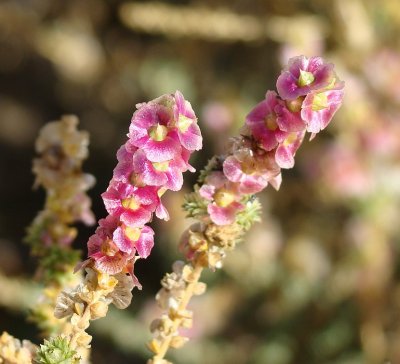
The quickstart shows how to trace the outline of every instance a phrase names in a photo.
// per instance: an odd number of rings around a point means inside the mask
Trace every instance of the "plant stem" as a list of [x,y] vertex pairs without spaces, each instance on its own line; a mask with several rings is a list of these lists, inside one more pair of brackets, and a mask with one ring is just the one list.
[[[198,262],[196,261],[194,266],[192,275],[193,279],[187,286],[185,290],[184,294],[178,308],[178,312],[186,310],[187,306],[191,299],[194,293],[194,289],[200,278],[201,274],[203,270],[203,266]],[[169,334],[163,341],[160,346],[160,350],[153,358],[153,362],[156,363],[163,359],[169,348],[171,343],[171,341],[175,334],[178,330],[181,324],[182,318],[175,318],[174,322]]]

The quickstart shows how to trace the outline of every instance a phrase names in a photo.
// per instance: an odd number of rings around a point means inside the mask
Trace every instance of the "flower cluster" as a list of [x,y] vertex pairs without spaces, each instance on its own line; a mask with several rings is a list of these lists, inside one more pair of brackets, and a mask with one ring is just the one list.
[[9,364],[31,364],[36,352],[36,348],[34,344],[27,340],[23,340],[22,342],[5,332],[4,331],[0,337],[0,363]]
[[86,269],[87,274],[84,282],[71,291],[63,291],[57,301],[55,312],[57,318],[70,317],[72,328],[68,337],[70,347],[82,355],[89,346],[91,338],[85,331],[89,325],[90,321],[105,316],[110,303],[121,309],[128,307],[132,297],[131,291],[136,285],[140,290],[141,286],[134,274],[134,264],[137,259],[149,257],[154,244],[154,231],[146,224],[150,222],[154,214],[159,218],[167,220],[170,216],[161,201],[162,195],[168,190],[178,191],[182,187],[183,181],[182,172],[195,170],[187,163],[192,152],[202,147],[202,139],[195,115],[189,102],[185,100],[180,92],[176,91],[174,95],[164,95],[150,102],[137,105],[137,110],[132,117],[127,141],[117,152],[118,163],[113,173],[113,177],[106,192],[101,195],[109,216],[100,220],[95,233],[88,240],[88,259],[76,267]]
[[234,223],[236,214],[244,208],[242,201],[245,195],[257,193],[264,189],[269,183],[278,190],[281,181],[280,168],[292,168],[294,164],[294,157],[304,138],[306,132],[312,133],[312,137],[327,126],[342,102],[344,83],[339,80],[335,73],[333,64],[327,64],[319,57],[308,58],[301,56],[290,60],[288,65],[282,72],[277,81],[278,94],[273,91],[268,91],[264,99],[247,115],[245,125],[242,131],[243,138],[236,140],[232,145],[230,153],[224,158],[221,169],[212,171],[205,178],[204,183],[198,192],[208,203],[207,212],[212,222],[218,225],[227,225]]
[[272,91],[267,92],[265,98],[248,114],[240,137],[234,138],[226,155],[214,157],[200,174],[199,185],[195,186],[194,192],[187,196],[184,207],[190,217],[196,218],[199,222],[191,226],[182,236],[181,247],[188,263],[174,265],[174,272],[165,276],[162,282],[162,287],[156,298],[164,313],[161,318],[155,320],[151,328],[155,336],[148,346],[155,355],[147,364],[165,364],[169,363],[164,357],[169,347],[177,347],[183,345],[186,340],[179,335],[179,330],[190,324],[192,312],[187,310],[187,306],[192,296],[203,292],[205,288],[199,281],[202,269],[207,268],[216,269],[221,267],[227,251],[232,250],[255,221],[259,220],[260,204],[254,195],[262,190],[269,184],[278,190],[281,183],[281,169],[294,167],[294,157],[304,138],[306,132],[310,132],[312,138],[329,124],[334,114],[341,104],[344,84],[337,77],[331,64],[327,64],[319,57],[308,58],[302,56],[291,59],[277,81],[278,94]]
[[65,115],[58,121],[50,122],[43,127],[36,142],[36,150],[40,157],[33,160],[33,171],[36,176],[35,187],[42,186],[46,191],[46,200],[44,209],[38,215],[28,229],[26,240],[32,247],[33,254],[45,258],[40,261],[41,269],[41,274],[47,280],[51,281],[58,278],[57,275],[69,272],[76,263],[79,255],[72,250],[70,246],[77,233],[75,228],[70,225],[79,221],[89,225],[94,224],[95,220],[91,208],[91,201],[85,192],[94,185],[95,180],[93,176],[82,172],[82,163],[87,158],[89,138],[87,132],[77,130],[78,118],[72,115]]
[[195,171],[188,162],[190,156],[193,151],[201,149],[202,145],[202,139],[195,114],[189,102],[185,100],[180,92],[176,91],[175,95],[164,95],[152,101],[138,105],[138,109],[134,114],[132,118],[127,141],[117,152],[118,164],[114,170],[113,177],[106,192],[101,195],[109,216],[101,220],[95,234],[88,240],[88,253],[89,259],[84,265],[91,265],[100,272],[110,274],[116,274],[120,272],[129,272],[135,281],[136,286],[141,287],[133,273],[133,266],[136,259],[148,257],[154,244],[153,237],[155,232],[146,224],[152,219],[153,213],[159,218],[167,220],[169,216],[161,201],[161,196],[168,190],[178,191],[182,187],[183,181],[182,173],[188,170]]
[[92,175],[83,173],[82,165],[88,154],[89,136],[87,132],[77,130],[78,118],[72,115],[64,115],[61,120],[48,123],[42,128],[36,142],[35,149],[40,156],[33,161],[33,171],[36,177],[35,186],[42,186],[46,192],[46,200],[44,208],[38,215],[28,229],[26,240],[32,247],[32,253],[39,258],[39,267],[36,275],[47,285],[39,301],[31,311],[31,319],[37,323],[44,335],[63,331],[66,324],[53,318],[53,311],[56,297],[62,289],[76,285],[79,277],[73,276],[71,272],[79,259],[80,251],[72,248],[71,244],[77,233],[77,229],[71,225],[79,221],[91,226],[95,221],[94,216],[90,208],[92,202],[85,192],[93,185],[95,180]]

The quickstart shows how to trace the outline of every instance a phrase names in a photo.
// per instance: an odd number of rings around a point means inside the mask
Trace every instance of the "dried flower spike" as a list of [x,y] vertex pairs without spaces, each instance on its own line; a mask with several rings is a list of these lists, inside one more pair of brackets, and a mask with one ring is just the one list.
[[31,319],[36,322],[41,329],[43,335],[47,335],[62,332],[66,329],[64,324],[52,316],[56,298],[63,288],[74,287],[79,281],[79,277],[71,274],[73,268],[79,260],[80,251],[72,249],[71,244],[78,231],[71,225],[77,222],[82,222],[88,225],[94,224],[95,219],[90,209],[91,201],[85,192],[93,185],[95,180],[93,176],[82,172],[82,165],[88,154],[89,137],[87,132],[77,130],[78,118],[71,115],[65,115],[60,120],[48,123],[41,130],[35,146],[40,156],[33,161],[33,171],[36,177],[35,187],[42,186],[46,192],[46,200],[44,210],[40,212],[28,229],[26,240],[32,247],[32,253],[39,258],[39,267],[36,275],[44,282],[46,286],[43,294],[38,303],[32,310]]

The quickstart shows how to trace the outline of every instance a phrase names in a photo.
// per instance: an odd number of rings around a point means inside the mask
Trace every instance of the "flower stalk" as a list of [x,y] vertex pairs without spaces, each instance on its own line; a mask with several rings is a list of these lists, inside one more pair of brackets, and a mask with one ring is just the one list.
[[175,94],[164,95],[147,103],[137,104],[137,110],[133,115],[129,129],[128,140],[117,152],[118,163],[106,192],[102,196],[106,209],[109,214],[106,218],[100,220],[98,228],[88,241],[88,259],[77,266],[77,270],[85,268],[86,274],[84,281],[73,289],[64,291],[58,296],[55,312],[57,318],[68,318],[72,328],[67,337],[70,349],[75,350],[79,356],[89,347],[92,338],[86,331],[91,321],[105,316],[111,303],[121,310],[128,307],[132,298],[133,287],[142,288],[134,273],[134,264],[139,259],[146,259],[150,254],[154,244],[154,231],[147,225],[154,216],[166,220],[170,219],[168,212],[161,202],[161,198],[167,190],[177,191],[181,189],[183,182],[182,172],[195,170],[189,163],[190,154],[202,147],[202,138],[193,109],[180,92],[176,90]]
[[77,229],[71,225],[77,222],[82,222],[89,226],[95,223],[94,216],[90,209],[91,201],[85,192],[93,185],[95,180],[93,176],[82,172],[82,165],[88,154],[89,136],[87,132],[77,130],[78,121],[77,117],[70,115],[65,115],[58,121],[48,123],[41,130],[36,142],[35,148],[40,157],[33,160],[33,171],[36,177],[35,188],[42,186],[46,192],[46,200],[44,209],[39,213],[30,226],[25,240],[31,246],[33,255],[39,258],[39,266],[36,273],[37,278],[44,282],[45,288],[40,300],[31,311],[31,320],[37,323],[45,337],[52,334],[59,334],[67,330],[65,321],[56,320],[52,314],[56,299],[61,290],[76,285],[79,281],[80,277],[71,273],[79,259],[80,251],[73,249],[71,245],[77,234]]
[[199,180],[192,193],[187,196],[184,206],[188,216],[199,220],[183,234],[181,244],[187,263],[175,261],[172,273],[168,273],[161,281],[162,287],[156,297],[159,306],[164,312],[161,317],[153,321],[150,328],[155,336],[148,346],[154,355],[147,364],[166,364],[170,363],[164,358],[169,348],[180,348],[188,339],[180,336],[179,329],[191,326],[192,314],[187,307],[192,296],[205,292],[205,284],[199,281],[203,268],[209,268],[213,270],[221,268],[227,252],[233,249],[253,223],[260,220],[260,204],[254,195],[270,184],[278,190],[282,180],[281,169],[293,168],[294,164],[294,156],[304,139],[306,132],[310,132],[312,138],[329,124],[334,114],[341,105],[344,85],[335,74],[333,64],[327,64],[319,57],[308,58],[301,56],[290,60],[288,65],[282,72],[277,81],[278,94],[273,91],[268,91],[265,98],[247,115],[245,124],[239,137],[233,138],[225,155],[212,158],[208,165],[200,174]]

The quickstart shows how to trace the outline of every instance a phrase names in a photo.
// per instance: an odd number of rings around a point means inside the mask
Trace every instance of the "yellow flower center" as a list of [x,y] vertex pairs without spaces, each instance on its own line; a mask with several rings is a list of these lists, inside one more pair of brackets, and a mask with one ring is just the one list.
[[214,196],[214,199],[216,203],[219,207],[226,207],[236,200],[234,194],[223,188],[217,191]]
[[189,126],[192,124],[193,120],[183,115],[179,115],[179,118],[177,124],[178,127],[181,132],[184,133],[188,130]]
[[271,113],[267,115],[264,120],[265,125],[269,130],[273,131],[277,129],[278,127],[277,123],[276,122],[276,117],[274,113]]
[[142,205],[133,197],[129,198],[127,198],[122,200],[121,203],[124,208],[132,210],[136,210]]
[[256,172],[255,163],[249,159],[245,160],[247,161],[241,163],[241,169],[245,175],[251,175],[255,173]]
[[162,187],[157,191],[158,197],[159,197],[161,198],[165,193],[168,189],[164,187]]
[[136,173],[132,173],[129,179],[132,185],[139,187],[144,187],[146,185],[143,180],[142,176]]
[[163,141],[166,137],[168,133],[168,129],[167,127],[163,125],[157,124],[149,129],[149,136],[155,141]]
[[328,107],[328,99],[326,93],[319,93],[315,95],[312,104],[312,110],[315,111],[319,111],[324,109]]
[[119,250],[111,239],[108,239],[104,241],[101,246],[101,252],[108,256],[114,256]]
[[292,112],[297,112],[301,111],[301,107],[304,99],[304,97],[299,97],[294,100],[287,100],[286,103],[287,108]]
[[292,144],[293,144],[293,143],[297,138],[297,133],[295,132],[292,133],[291,132],[285,140],[284,140],[283,144],[284,146],[288,146]]
[[135,228],[127,226],[124,229],[125,235],[132,241],[136,241],[139,239],[141,232],[142,231],[138,228]]
[[310,72],[302,70],[300,70],[300,74],[297,84],[298,82],[298,86],[302,87],[307,86],[313,83],[315,79],[313,74]]
[[162,172],[166,172],[168,170],[169,166],[169,161],[164,161],[166,162],[153,162],[152,164],[155,170]]

